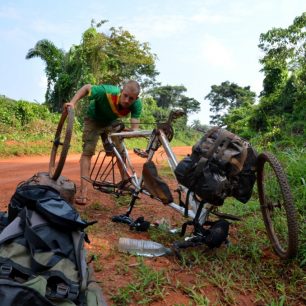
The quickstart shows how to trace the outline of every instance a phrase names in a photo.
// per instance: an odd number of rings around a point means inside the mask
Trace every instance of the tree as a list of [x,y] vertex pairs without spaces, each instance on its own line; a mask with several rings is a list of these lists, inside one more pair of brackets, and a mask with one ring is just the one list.
[[[306,26],[306,12],[294,19],[293,24],[286,28],[274,28],[266,33],[260,34],[260,39],[259,48],[265,53],[260,61],[263,66],[262,71],[265,75],[263,83],[263,91],[261,92],[259,104],[254,114],[255,118],[252,118],[252,125],[257,130],[269,130],[277,126],[283,130],[286,125],[290,125],[297,121],[304,122],[305,128],[306,114],[305,106],[306,94],[306,34],[305,30]],[[274,120],[268,119],[270,115],[273,116]]]
[[156,56],[152,54],[148,43],[141,43],[131,34],[121,28],[117,29],[113,27],[109,29],[109,34],[98,32],[98,28],[103,25],[106,21],[102,21],[97,24],[93,21],[91,27],[83,33],[80,45],[76,45],[71,47],[68,52],[57,48],[53,43],[47,40],[42,40],[38,41],[34,48],[30,49],[25,58],[39,57],[45,62],[46,66],[45,71],[47,76],[48,84],[46,95],[46,104],[54,111],[61,111],[63,103],[70,100],[77,89],[87,83],[96,84],[105,82],[116,85],[120,85],[125,79],[134,79],[140,82],[143,87],[147,86],[155,83],[155,78],[158,73],[155,68],[155,62]]
[[191,127],[197,131],[202,132],[204,133],[208,131],[210,127],[208,125],[204,124],[201,123],[200,120],[196,119],[191,123]]
[[176,102],[182,94],[182,93],[186,91],[187,89],[183,86],[182,85],[178,86],[164,85],[166,86],[162,86],[154,87],[146,92],[153,97],[153,99],[157,101],[157,105],[160,107],[165,108],[169,108],[174,106]]
[[[48,103],[52,98],[52,92],[55,85],[57,81],[60,77],[63,72],[63,67],[66,67],[68,65],[65,65],[67,55],[64,50],[57,48],[50,40],[44,39],[37,42],[34,48],[31,48],[26,55],[26,59],[32,59],[30,58],[40,57],[46,64],[45,70],[47,78],[47,89],[45,98]],[[53,104],[54,108],[57,109],[58,105]]]
[[157,105],[162,108],[167,109],[176,107],[181,108],[188,114],[200,111],[200,103],[195,99],[186,96],[182,94],[187,91],[186,87],[182,85],[178,86],[165,85],[165,86],[154,87],[146,92],[150,95],[157,101]]
[[242,87],[234,83],[230,83],[229,81],[221,82],[221,85],[215,85],[211,86],[211,90],[209,94],[204,97],[210,101],[210,110],[212,113],[210,123],[214,125],[222,126],[226,125],[225,120],[228,112],[234,108],[238,108],[242,106],[251,106],[254,104],[256,95],[255,92],[250,90],[250,86]]

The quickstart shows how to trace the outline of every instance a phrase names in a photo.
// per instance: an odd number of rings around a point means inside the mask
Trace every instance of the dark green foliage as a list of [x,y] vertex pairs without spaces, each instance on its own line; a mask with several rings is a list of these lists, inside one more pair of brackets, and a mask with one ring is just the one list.
[[210,123],[214,125],[223,126],[226,124],[225,119],[228,112],[235,108],[244,107],[251,107],[254,103],[256,94],[250,90],[250,86],[242,87],[236,84],[228,81],[220,83],[222,85],[215,85],[211,86],[211,92],[204,98],[209,100],[211,106],[210,110],[213,114],[211,117]]
[[17,101],[12,100],[2,96],[0,98],[0,124],[3,129],[4,125],[5,125],[11,128],[15,127],[16,128],[25,128],[27,124],[36,119],[47,120],[47,119],[52,120],[53,116],[50,112],[46,106],[21,100]]
[[[305,102],[306,96],[305,74],[306,76],[306,35],[305,31],[306,23],[306,12],[301,15],[297,17],[289,27],[285,29],[281,28],[274,28],[266,33],[261,34],[259,47],[265,54],[260,62],[263,66],[262,70],[265,74],[264,83],[264,88],[261,94],[261,99],[255,114],[257,118],[253,119],[253,123],[252,127],[257,131],[261,130],[270,131],[274,128],[281,128],[282,131],[289,132],[292,125],[296,120],[305,122],[306,118]],[[274,117],[274,120],[267,120],[267,115]],[[253,124],[258,121],[262,124]]]
[[157,101],[158,106],[164,109],[175,108],[175,107],[183,109],[187,113],[185,114],[189,114],[200,111],[200,103],[196,99],[185,96],[183,93],[187,91],[186,87],[182,85],[178,86],[164,85],[166,86],[162,86],[154,87],[146,92],[150,95]]

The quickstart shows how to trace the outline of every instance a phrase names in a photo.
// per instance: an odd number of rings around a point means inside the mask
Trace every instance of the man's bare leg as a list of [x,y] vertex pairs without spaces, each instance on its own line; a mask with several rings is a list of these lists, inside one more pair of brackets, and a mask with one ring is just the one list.
[[[124,163],[126,162],[126,158],[123,145],[119,138],[118,137],[114,137],[113,140],[114,143],[116,148],[119,152],[122,158]],[[125,171],[121,164],[118,162],[117,164],[121,177],[122,180],[128,180],[128,176]]]
[[88,182],[82,177],[89,177],[92,156],[90,156],[82,154],[81,156],[80,163],[80,193],[76,200],[76,203],[79,204],[84,205],[86,204],[88,187]]

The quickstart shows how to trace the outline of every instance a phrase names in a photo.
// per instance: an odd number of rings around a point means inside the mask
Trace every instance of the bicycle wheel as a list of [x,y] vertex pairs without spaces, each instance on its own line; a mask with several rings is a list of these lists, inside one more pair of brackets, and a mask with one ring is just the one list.
[[[74,110],[69,107],[67,113],[63,113],[58,124],[54,139],[53,144],[51,151],[49,166],[49,175],[52,180],[57,180],[61,173],[64,166],[67,155],[70,145],[72,135],[74,119]],[[59,150],[61,147],[61,153]]]
[[265,152],[258,155],[257,172],[257,181],[260,205],[266,229],[273,248],[277,255],[283,259],[288,259],[293,257],[297,254],[298,244],[298,230],[296,213],[289,185],[286,177],[281,165],[274,155]]

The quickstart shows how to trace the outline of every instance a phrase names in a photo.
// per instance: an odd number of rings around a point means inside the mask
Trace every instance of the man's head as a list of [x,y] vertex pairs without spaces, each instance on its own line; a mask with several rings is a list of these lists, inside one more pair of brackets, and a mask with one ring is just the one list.
[[138,83],[138,82],[131,80],[124,84],[124,85],[122,89],[120,99],[120,103],[123,108],[127,108],[137,100],[140,92],[140,87]]

